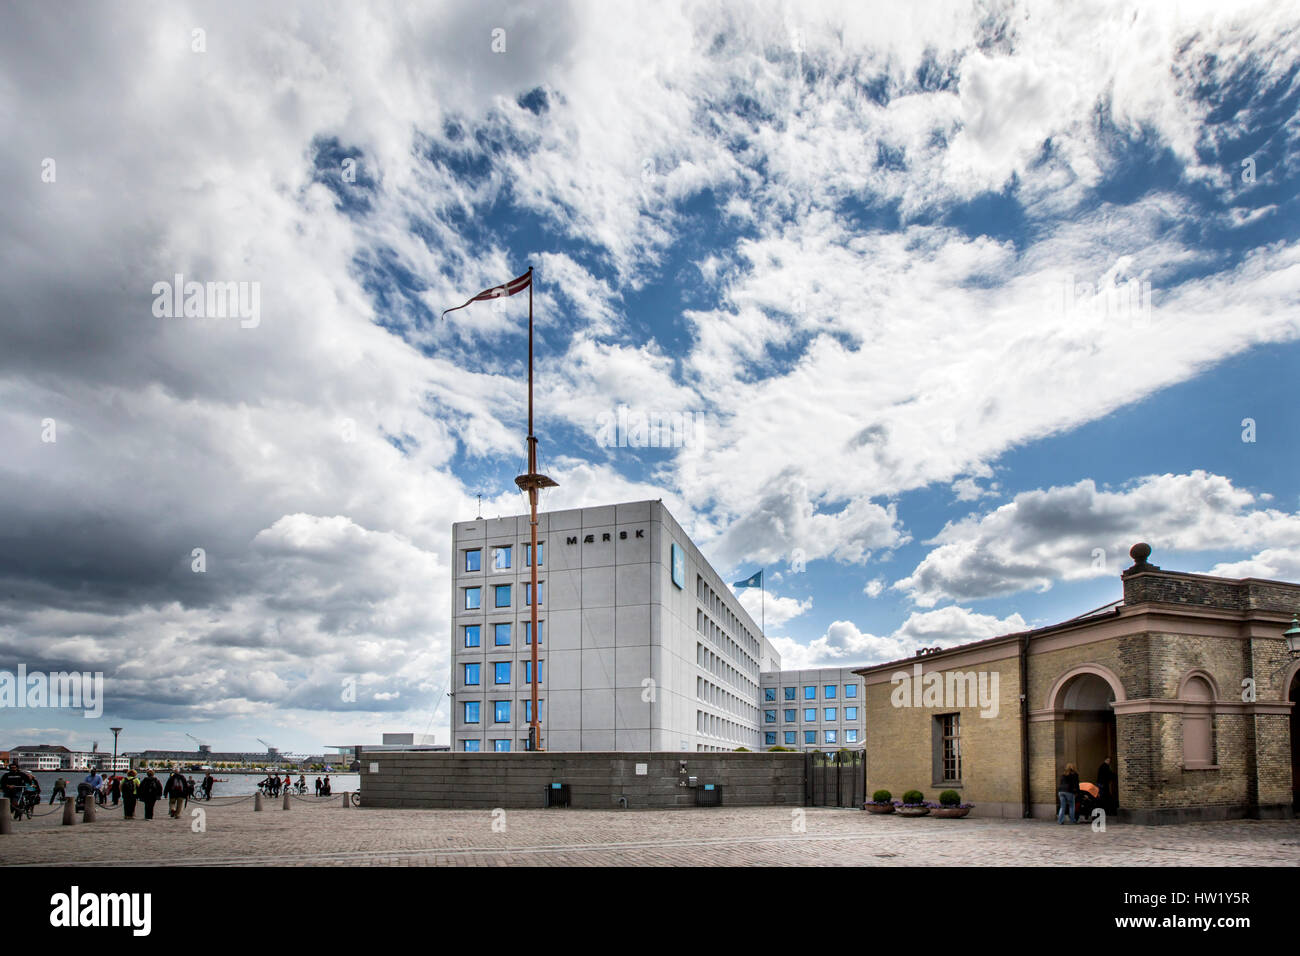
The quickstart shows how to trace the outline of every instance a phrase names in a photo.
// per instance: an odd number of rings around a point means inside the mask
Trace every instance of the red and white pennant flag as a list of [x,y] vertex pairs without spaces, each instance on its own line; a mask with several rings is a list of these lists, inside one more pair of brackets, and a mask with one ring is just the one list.
[[474,302],[487,300],[514,295],[529,288],[531,284],[532,272],[531,267],[528,272],[511,280],[503,285],[489,288],[472,297],[461,306],[450,308],[440,313],[443,317],[449,312],[464,308]]

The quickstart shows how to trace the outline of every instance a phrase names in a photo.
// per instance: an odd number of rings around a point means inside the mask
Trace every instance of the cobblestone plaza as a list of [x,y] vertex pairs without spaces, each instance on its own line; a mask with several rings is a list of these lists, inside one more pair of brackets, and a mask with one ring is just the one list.
[[288,813],[276,805],[255,813],[249,801],[203,807],[205,832],[193,832],[189,810],[180,819],[126,820],[106,807],[95,823],[63,827],[58,812],[15,824],[13,833],[0,837],[0,863],[7,865],[189,865],[616,866],[748,865],[769,866],[1198,866],[1300,866],[1300,822],[1291,820],[1200,823],[1171,827],[1112,824],[1102,833],[1085,824],[1069,827],[1041,821],[966,818],[962,820],[908,819],[841,809],[737,808],[656,811],[552,810],[419,810],[343,809],[338,798],[326,802],[298,801]]

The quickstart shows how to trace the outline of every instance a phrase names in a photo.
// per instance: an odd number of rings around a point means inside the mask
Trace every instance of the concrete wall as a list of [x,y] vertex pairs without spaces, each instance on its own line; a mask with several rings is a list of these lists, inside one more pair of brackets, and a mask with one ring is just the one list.
[[[679,763],[685,760],[688,776],[696,776],[699,784],[721,786],[723,806],[804,806],[805,756],[797,753],[590,753],[450,753],[408,752],[383,754],[363,759],[361,790],[363,807],[404,808],[542,808],[546,788],[553,782],[569,784],[572,808],[603,809],[618,808],[618,796],[625,795],[629,809],[695,807],[696,790],[679,786]],[[637,775],[637,764],[645,764],[646,775]]]

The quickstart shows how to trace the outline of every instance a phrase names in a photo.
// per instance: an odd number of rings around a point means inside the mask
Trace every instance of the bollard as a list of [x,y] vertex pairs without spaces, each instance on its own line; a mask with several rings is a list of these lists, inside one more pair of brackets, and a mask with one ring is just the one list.
[[75,825],[76,821],[75,814],[75,801],[70,799],[65,799],[63,802],[62,825]]
[[263,806],[262,793],[259,792],[254,795],[254,805],[253,807],[254,811],[263,811]]
[[283,795],[282,810],[290,810],[290,794],[286,791]]
[[88,796],[85,802],[83,817],[83,822],[88,823],[93,823],[96,819],[95,803],[93,797]]
[[350,806],[349,793],[344,791],[342,799],[342,806],[347,809]]
[[6,797],[0,797],[0,834],[7,834],[11,833],[12,820],[11,822],[10,800]]

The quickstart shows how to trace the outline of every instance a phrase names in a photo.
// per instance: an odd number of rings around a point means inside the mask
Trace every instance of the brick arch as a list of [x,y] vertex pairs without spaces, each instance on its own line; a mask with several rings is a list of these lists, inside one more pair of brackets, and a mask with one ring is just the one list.
[[1191,680],[1199,678],[1207,683],[1211,691],[1212,701],[1221,699],[1221,692],[1217,681],[1206,669],[1195,667],[1185,672],[1179,680],[1176,698],[1183,699],[1187,687]]
[[1058,703],[1067,684],[1075,677],[1086,674],[1090,674],[1100,677],[1108,683],[1115,695],[1115,702],[1122,702],[1126,697],[1121,680],[1113,671],[1103,665],[1092,663],[1085,663],[1070,668],[1057,678],[1047,694],[1045,710],[1064,710]]

